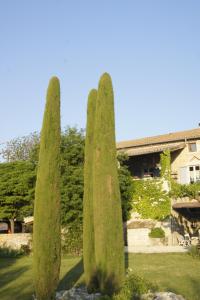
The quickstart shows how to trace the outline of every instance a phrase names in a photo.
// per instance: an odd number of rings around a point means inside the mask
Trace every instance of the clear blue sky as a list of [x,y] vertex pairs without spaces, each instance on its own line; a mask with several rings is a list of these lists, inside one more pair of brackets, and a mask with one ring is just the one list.
[[118,141],[188,129],[197,127],[200,119],[200,1],[190,0],[136,0],[90,0],[36,0],[32,1],[22,0],[1,0],[0,6],[0,143],[15,137],[26,135],[31,132],[40,130],[44,108],[46,91],[49,79],[53,75],[59,76],[61,83],[62,105],[62,127],[76,125],[85,129],[87,96],[90,89],[97,87],[100,75],[106,71],[112,76],[115,96],[116,128],[116,136]]

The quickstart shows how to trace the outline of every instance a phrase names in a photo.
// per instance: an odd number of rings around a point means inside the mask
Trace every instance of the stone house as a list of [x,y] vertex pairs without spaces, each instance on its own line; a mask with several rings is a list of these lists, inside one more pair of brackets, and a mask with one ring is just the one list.
[[[160,155],[163,151],[168,150],[170,151],[171,164],[171,175],[174,180],[181,184],[187,184],[196,182],[200,182],[200,128],[177,132],[161,135],[133,140],[125,141],[117,143],[117,151],[126,153],[129,157],[128,164],[129,169],[134,179],[158,179],[160,176]],[[200,202],[196,199],[182,198],[180,199],[172,199],[171,208],[172,206],[172,214],[170,220],[162,228],[167,227],[166,234],[171,242],[168,244],[177,244],[177,240],[173,234],[182,235],[189,232],[190,236],[197,234],[200,225]],[[149,245],[148,233],[152,227],[151,221],[146,219],[145,226],[138,228],[140,222],[142,225],[144,222],[134,218],[128,222],[128,244],[138,245],[146,241],[146,245]],[[153,227],[159,225],[154,222]]]
[[162,135],[121,142],[117,143],[117,150],[126,153],[129,157],[128,165],[134,179],[141,179],[159,177],[160,175],[160,154],[165,150],[169,149],[171,157],[171,175],[176,181],[182,184],[187,184],[200,181],[200,128],[190,130],[177,132]]

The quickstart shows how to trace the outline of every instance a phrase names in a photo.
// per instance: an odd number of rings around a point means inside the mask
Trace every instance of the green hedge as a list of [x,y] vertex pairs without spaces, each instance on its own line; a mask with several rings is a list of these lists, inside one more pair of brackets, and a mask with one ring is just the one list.
[[196,183],[185,185],[180,184],[172,180],[171,185],[171,187],[170,196],[174,198],[183,197],[195,198],[199,197],[200,193],[200,183]]
[[154,227],[156,228],[152,228],[150,234],[149,232],[149,237],[152,238],[163,238],[165,237],[165,233],[163,229],[160,227]]

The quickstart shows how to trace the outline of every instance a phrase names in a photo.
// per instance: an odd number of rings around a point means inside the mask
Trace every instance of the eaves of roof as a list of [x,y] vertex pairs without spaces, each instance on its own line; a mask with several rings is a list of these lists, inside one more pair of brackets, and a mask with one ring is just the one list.
[[158,144],[168,143],[177,142],[186,142],[191,140],[200,139],[200,128],[195,128],[195,129],[183,131],[176,132],[167,134],[150,137],[126,141],[118,142],[117,145],[117,150],[135,147],[144,146],[148,146]]
[[150,146],[137,147],[133,148],[122,149],[118,151],[120,151],[124,152],[129,156],[136,156],[143,155],[147,154],[156,153],[162,152],[166,150],[170,150],[170,152],[176,151],[177,150],[182,149],[185,147],[185,143],[171,143],[169,144],[162,144]]

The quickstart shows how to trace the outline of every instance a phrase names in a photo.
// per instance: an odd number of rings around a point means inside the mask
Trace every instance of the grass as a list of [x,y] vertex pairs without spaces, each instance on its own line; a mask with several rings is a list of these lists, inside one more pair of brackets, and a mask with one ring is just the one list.
[[[200,260],[194,259],[190,256],[186,254],[130,254],[127,259],[130,268],[139,275],[157,284],[160,288],[160,290],[169,290],[178,294],[182,294],[187,300],[200,300],[200,287],[199,283],[200,279]],[[0,258],[0,300],[28,300],[32,299],[33,290],[32,273],[32,256],[27,257],[15,258]],[[61,274],[59,289],[66,289],[72,287],[74,284],[83,280],[83,272],[82,259],[75,257],[66,257],[62,259]]]
[[[13,258],[0,258],[0,300],[32,300],[33,289],[32,266],[32,256],[25,256],[17,259]],[[77,257],[67,257],[62,259],[62,262],[60,278],[59,290],[63,289],[67,289],[73,286],[80,279],[83,272],[82,260]]]
[[177,294],[181,294],[188,300],[200,300],[200,260],[193,258],[187,254],[172,253],[170,254],[135,254],[129,255],[129,266],[138,274],[151,281],[159,286],[160,290],[167,291],[171,291]]

